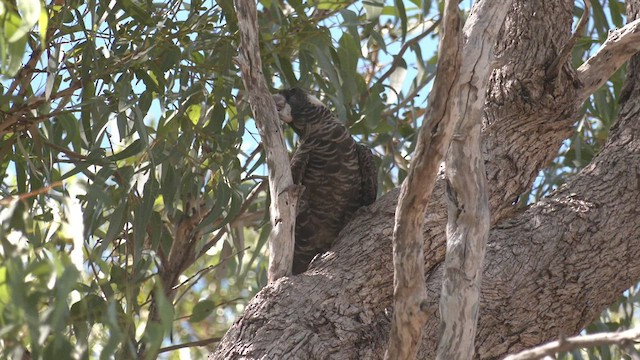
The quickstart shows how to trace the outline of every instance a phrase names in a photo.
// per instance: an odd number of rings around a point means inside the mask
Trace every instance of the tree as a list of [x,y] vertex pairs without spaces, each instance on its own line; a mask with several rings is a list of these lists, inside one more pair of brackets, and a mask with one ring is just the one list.
[[[581,105],[638,47],[616,49],[615,43],[628,31],[635,32],[636,22],[611,37],[602,49],[576,71],[568,63],[570,51],[576,40],[570,33],[571,2],[515,3],[507,18],[496,52],[506,62],[494,72],[488,91],[483,149],[489,182],[493,225],[482,284],[482,304],[476,350],[480,358],[494,358],[543,342],[559,335],[577,333],[623,291],[637,281],[639,275],[632,261],[639,249],[627,240],[639,236],[635,220],[637,199],[635,167],[637,145],[632,141],[635,125],[634,106],[635,68],[631,68],[626,88],[622,95],[621,115],[611,137],[592,163],[551,195],[525,210],[518,211],[514,201],[532,185],[536,174],[552,157],[571,133]],[[397,193],[391,192],[356,219],[341,233],[334,250],[315,263],[308,275],[280,281],[262,290],[229,332],[212,358],[254,357],[345,358],[380,358],[384,352],[389,325],[388,314],[391,295],[389,238]],[[425,257],[430,299],[438,299],[443,259],[444,191],[442,184],[430,202],[435,205],[426,215],[425,244],[429,252]],[[433,300],[420,355],[427,358],[433,358],[438,334],[438,311]],[[622,183],[625,188],[624,200],[607,190],[618,189]],[[603,261],[594,268],[592,261],[595,250]],[[554,49],[547,46],[546,39],[553,39]],[[631,19],[636,16],[630,4]],[[626,261],[615,262],[622,255]]]
[[[295,85],[311,89],[332,106],[357,138],[375,149],[380,158],[380,182],[384,194],[373,206],[363,209],[342,233],[334,249],[317,260],[308,273],[269,284],[244,309],[244,305],[266,282],[265,243],[269,233],[264,159],[234,57],[240,42],[233,1],[204,2],[70,1],[51,2],[1,0],[0,7],[0,59],[5,77],[0,84],[0,324],[1,356],[14,359],[28,353],[32,358],[153,357],[164,351],[176,359],[186,346],[198,358],[209,352],[201,346],[218,342],[238,312],[245,312],[222,341],[214,357],[243,353],[312,357],[379,358],[384,354],[392,311],[391,235],[398,184],[404,180],[427,103],[423,100],[436,69],[432,43],[440,22],[439,4],[430,1],[392,2],[321,1],[314,3],[260,1],[258,8],[263,69],[272,90]],[[636,35],[614,30],[609,50],[578,71],[574,70],[600,46],[612,26],[623,28],[621,2],[595,2],[585,37],[572,37],[571,23],[583,10],[569,1],[513,2],[496,51],[501,65],[491,76],[482,146],[487,170],[492,218],[476,350],[481,357],[495,357],[582,329],[638,279],[637,249],[629,239],[638,238],[634,203],[638,197],[633,130],[634,72],[622,92],[624,69],[615,71],[636,49],[629,43],[616,49],[617,40]],[[426,269],[430,315],[419,356],[433,354],[446,216],[442,181],[438,181],[425,219]],[[621,116],[604,146],[616,109],[615,100],[621,100]],[[285,133],[287,145],[295,144],[291,131]],[[565,182],[552,196],[540,198]]]

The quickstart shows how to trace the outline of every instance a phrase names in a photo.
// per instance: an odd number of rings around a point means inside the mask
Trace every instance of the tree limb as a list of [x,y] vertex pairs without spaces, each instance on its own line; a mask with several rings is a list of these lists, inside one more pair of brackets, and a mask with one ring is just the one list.
[[461,39],[460,18],[456,0],[447,0],[443,17],[443,36],[439,45],[438,70],[430,96],[429,107],[422,127],[420,131],[415,153],[410,166],[408,175],[402,185],[396,212],[393,240],[394,286],[394,311],[388,349],[385,355],[385,359],[411,359],[415,358],[426,316],[423,304],[426,300],[424,272],[424,241],[421,230],[424,223],[424,212],[428,204],[435,182],[438,168],[446,153],[457,120],[455,104],[459,89],[458,85]]
[[546,71],[546,76],[548,81],[552,81],[558,74],[562,65],[566,64],[570,59],[574,47],[577,41],[582,35],[589,19],[589,13],[591,6],[590,0],[583,0],[584,4],[584,8],[583,13],[571,37],[563,47],[558,55]]
[[237,61],[242,73],[242,77],[257,127],[265,149],[269,175],[269,188],[271,197],[270,216],[272,229],[269,238],[269,249],[270,253],[268,275],[271,282],[290,274],[293,261],[294,237],[296,210],[299,196],[302,190],[299,186],[293,184],[287,152],[284,143],[275,104],[268,89],[266,81],[262,72],[262,63],[260,55],[256,3],[252,0],[234,0],[241,39],[241,44]]
[[540,359],[546,356],[551,356],[557,353],[570,351],[579,348],[588,348],[606,345],[617,345],[622,346],[630,342],[640,341],[640,328],[635,328],[620,332],[611,332],[585,335],[568,338],[564,338],[527,350],[521,352],[517,354],[508,356],[503,360],[535,360]]
[[603,85],[615,71],[621,67],[633,55],[640,50],[640,19],[637,19],[621,28],[610,32],[607,39],[593,56],[583,63],[578,69],[578,78],[583,85],[581,97],[586,98]]
[[444,269],[442,291],[440,299],[441,332],[436,359],[472,359],[474,352],[474,341],[479,310],[480,283],[482,268],[490,225],[490,218],[486,174],[481,148],[481,131],[485,98],[489,77],[493,69],[494,51],[498,33],[505,19],[510,4],[484,1],[476,3],[464,27],[466,41],[464,45],[460,73],[460,93],[455,105],[459,109],[454,113],[461,118],[447,155],[446,167],[448,203],[447,247]]

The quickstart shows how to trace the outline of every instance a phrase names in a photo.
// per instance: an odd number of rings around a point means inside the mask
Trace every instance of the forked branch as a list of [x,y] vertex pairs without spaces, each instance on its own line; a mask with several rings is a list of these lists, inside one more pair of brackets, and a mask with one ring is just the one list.
[[426,296],[422,228],[424,221],[424,213],[433,189],[440,164],[448,148],[455,125],[456,117],[451,115],[452,105],[458,94],[458,73],[460,61],[461,34],[458,1],[447,0],[443,18],[443,36],[440,42],[438,61],[438,72],[429,99],[429,107],[419,137],[408,175],[401,187],[401,192],[396,211],[393,239],[394,289],[394,313],[388,348],[385,354],[385,359],[414,359],[422,336],[422,332],[426,319]]

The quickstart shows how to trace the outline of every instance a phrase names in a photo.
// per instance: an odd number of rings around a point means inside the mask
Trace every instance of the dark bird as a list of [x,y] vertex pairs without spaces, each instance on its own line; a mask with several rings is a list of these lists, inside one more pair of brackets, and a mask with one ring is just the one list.
[[290,163],[294,183],[306,186],[298,205],[295,233],[295,245],[293,265],[293,274],[299,274],[305,271],[315,256],[329,250],[338,234],[360,207],[375,202],[377,191],[377,171],[374,161],[374,156],[368,148],[355,142],[346,128],[326,106],[315,97],[298,88],[280,91],[274,98],[280,119],[291,126],[300,139]]

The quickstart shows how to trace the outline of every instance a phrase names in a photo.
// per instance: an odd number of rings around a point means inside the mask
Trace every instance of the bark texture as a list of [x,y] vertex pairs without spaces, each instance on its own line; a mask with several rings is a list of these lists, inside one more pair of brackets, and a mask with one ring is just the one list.
[[457,108],[458,124],[447,155],[446,167],[448,202],[447,248],[439,307],[441,316],[439,340],[436,359],[472,359],[474,352],[474,342],[478,317],[482,267],[490,225],[486,172],[481,151],[481,127],[488,79],[494,66],[494,50],[498,32],[503,23],[508,8],[502,3],[487,1],[478,1],[474,6],[464,28],[466,41],[463,47],[459,99],[454,103]]
[[241,45],[237,62],[240,68],[244,85],[247,92],[250,106],[265,149],[268,168],[270,202],[270,221],[272,228],[269,237],[269,262],[268,273],[269,281],[274,281],[283,276],[290,275],[293,261],[294,241],[294,233],[298,199],[303,188],[293,184],[288,154],[284,143],[275,103],[269,91],[262,69],[259,45],[259,34],[256,4],[254,0],[234,0],[238,22],[238,26],[241,37]]
[[438,169],[447,152],[453,132],[459,121],[457,104],[459,100],[460,86],[458,82],[461,64],[462,34],[457,0],[446,0],[443,17],[442,36],[439,46],[438,70],[429,99],[430,105],[424,120],[424,124],[420,130],[414,157],[411,162],[409,172],[402,185],[395,216],[393,239],[394,290],[394,310],[388,347],[384,359],[415,359],[422,336],[423,327],[428,315],[425,311],[426,298],[424,268],[424,241],[421,230],[424,223],[424,215],[436,181]]
[[[624,90],[618,123],[611,130],[610,139],[593,162],[552,195],[524,211],[518,211],[514,203],[520,194],[530,187],[539,170],[555,156],[563,140],[571,134],[578,108],[587,95],[577,73],[566,64],[558,67],[558,74],[549,77],[547,69],[571,37],[573,0],[514,1],[503,28],[497,49],[504,65],[493,73],[488,91],[482,141],[482,146],[488,178],[492,228],[488,242],[483,274],[480,314],[475,347],[477,358],[497,358],[547,341],[558,336],[574,334],[591,321],[624,290],[640,279],[640,228],[638,204],[640,200],[640,97],[638,61],[631,62],[628,83]],[[391,236],[398,190],[388,193],[371,206],[360,211],[342,233],[333,249],[312,264],[309,271],[299,276],[281,279],[262,290],[252,301],[222,341],[212,359],[256,358],[325,359],[380,359],[384,354],[390,327],[392,284]],[[444,182],[437,181],[423,227],[429,316],[418,357],[434,358],[439,329],[437,302],[440,292],[445,243],[444,228],[446,223]]]

